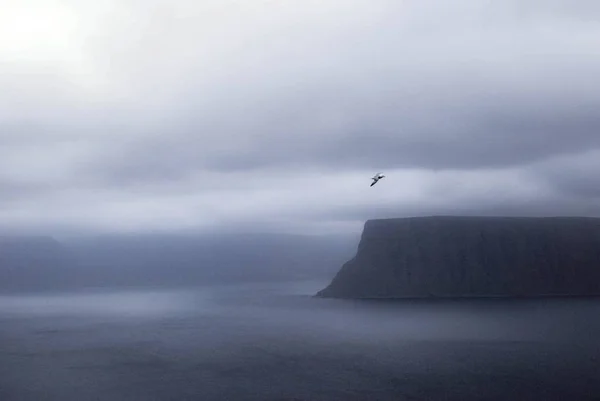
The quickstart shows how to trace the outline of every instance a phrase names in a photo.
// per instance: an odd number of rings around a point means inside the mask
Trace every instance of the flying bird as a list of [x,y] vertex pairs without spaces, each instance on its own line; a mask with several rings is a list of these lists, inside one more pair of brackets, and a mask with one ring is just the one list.
[[374,177],[370,178],[374,181],[370,184],[371,187],[376,184],[379,180],[385,177],[382,173],[377,173]]

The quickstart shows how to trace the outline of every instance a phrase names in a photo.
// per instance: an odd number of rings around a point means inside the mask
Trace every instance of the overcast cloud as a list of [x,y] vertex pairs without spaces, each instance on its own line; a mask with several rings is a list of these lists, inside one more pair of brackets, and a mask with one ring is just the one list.
[[[265,229],[320,233],[359,230],[367,218],[435,214],[600,215],[600,6],[597,1],[537,0],[458,0],[450,2],[427,0],[178,0],[168,1],[150,0],[0,0],[0,225],[3,229],[48,232],[127,231],[261,227]],[[387,177],[371,189],[369,177],[382,170]]]

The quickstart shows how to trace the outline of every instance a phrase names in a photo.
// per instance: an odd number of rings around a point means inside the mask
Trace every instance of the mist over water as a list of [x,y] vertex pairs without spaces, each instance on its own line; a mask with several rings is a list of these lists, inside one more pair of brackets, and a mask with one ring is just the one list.
[[0,400],[290,400],[583,400],[600,398],[600,299],[419,301],[384,302],[321,299],[312,297],[327,281],[227,285],[180,289],[78,291],[67,293],[0,296]]

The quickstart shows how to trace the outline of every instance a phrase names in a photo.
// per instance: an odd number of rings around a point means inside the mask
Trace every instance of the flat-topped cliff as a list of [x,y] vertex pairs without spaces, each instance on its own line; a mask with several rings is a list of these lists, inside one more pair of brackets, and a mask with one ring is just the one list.
[[579,217],[488,217],[433,216],[422,217],[370,220],[366,222],[356,255],[342,267],[329,285],[316,295],[324,297],[355,298],[450,297],[504,296],[563,296],[600,295],[600,219]]

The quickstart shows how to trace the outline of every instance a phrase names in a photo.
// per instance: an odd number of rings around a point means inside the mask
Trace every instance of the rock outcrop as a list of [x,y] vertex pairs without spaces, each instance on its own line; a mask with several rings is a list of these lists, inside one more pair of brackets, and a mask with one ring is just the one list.
[[424,217],[372,220],[366,222],[356,256],[345,264],[327,287],[316,295],[323,297],[348,298],[461,297],[507,296],[511,297],[600,295],[600,219],[577,217],[465,217],[434,216]]

